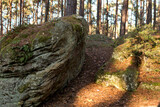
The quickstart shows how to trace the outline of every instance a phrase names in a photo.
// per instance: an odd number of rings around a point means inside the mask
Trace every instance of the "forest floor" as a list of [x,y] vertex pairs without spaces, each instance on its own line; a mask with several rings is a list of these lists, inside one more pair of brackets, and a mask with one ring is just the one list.
[[[133,92],[129,92],[121,91],[117,89],[114,87],[105,87],[95,83],[95,79],[96,73],[102,65],[110,59],[112,55],[113,51],[113,47],[111,46],[112,42],[111,40],[107,38],[105,39],[104,37],[98,38],[96,36],[92,38],[88,37],[87,41],[86,56],[85,64],[84,65],[81,72],[78,77],[73,80],[62,90],[57,92],[53,95],[49,97],[49,100],[44,102],[40,107],[160,107],[160,91],[154,91],[146,89],[139,88],[135,91]],[[140,73],[142,79],[147,75],[151,76],[153,75],[149,73],[147,74]],[[157,74],[152,74],[155,75]]]

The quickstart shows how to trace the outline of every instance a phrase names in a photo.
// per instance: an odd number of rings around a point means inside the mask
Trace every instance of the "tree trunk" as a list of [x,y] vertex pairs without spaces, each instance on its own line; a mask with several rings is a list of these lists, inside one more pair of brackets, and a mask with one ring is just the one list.
[[136,0],[136,6],[135,17],[136,15],[135,20],[135,25],[137,28],[138,22],[138,0]]
[[147,12],[147,24],[152,23],[152,0],[148,0],[148,1],[147,5],[148,3]]
[[63,17],[63,0],[61,0],[61,17]]
[[53,0],[51,0],[51,1],[50,5],[51,3],[50,8],[50,20],[52,20],[53,16],[52,8],[53,6]]
[[117,29],[117,24],[118,12],[118,0],[116,0],[116,11],[115,24],[115,38],[118,38]]
[[58,12],[57,13],[59,18],[60,6],[60,0],[58,0]]
[[43,0],[42,0],[41,5],[41,25],[43,22]]
[[49,10],[49,0],[45,0],[45,22],[49,21],[48,20]]
[[66,0],[65,0],[64,5],[64,16],[66,16]]
[[11,26],[12,20],[11,22],[12,16],[12,0],[9,0],[10,13],[9,20],[9,30],[11,30]]
[[66,16],[73,15],[71,14],[76,14],[77,2],[77,0],[67,0],[67,5],[66,12]]
[[143,11],[142,2],[144,1],[140,0],[140,25],[144,24],[143,23]]
[[158,9],[158,21],[157,22],[158,26],[158,30],[160,30],[160,2],[159,0]]
[[80,4],[79,15],[83,17],[84,17],[84,0],[80,0]]
[[89,14],[89,35],[93,34],[92,33],[92,25],[91,12],[91,4],[92,0],[88,0],[89,4],[88,2]]
[[124,0],[123,3],[123,5],[121,15],[122,13],[121,18],[121,23],[120,32],[120,36],[125,35],[126,29],[126,22],[128,19],[127,20],[128,16],[127,18],[128,6],[128,0]]
[[101,32],[101,0],[97,0],[97,27],[96,34],[100,34]]
[[155,29],[156,23],[156,0],[154,0],[154,20],[153,29]]
[[22,23],[24,23],[25,15],[24,8],[24,4],[25,6],[24,0],[22,0],[22,13],[23,11],[22,19]]
[[36,17],[35,21],[37,25],[38,23],[38,11],[39,5],[39,1],[37,0],[37,5],[35,19]]
[[109,26],[109,22],[108,18],[109,12],[108,0],[107,1],[106,14],[106,35],[108,38],[108,32]]
[[34,1],[33,4],[33,24],[35,24],[35,12]]
[[3,35],[3,22],[2,13],[3,15],[2,8],[2,1],[0,0],[0,14],[1,24],[1,28],[0,37],[4,36]]
[[22,23],[22,0],[20,0],[20,27]]
[[16,19],[15,26],[17,26],[17,22],[18,10],[18,1],[16,1]]

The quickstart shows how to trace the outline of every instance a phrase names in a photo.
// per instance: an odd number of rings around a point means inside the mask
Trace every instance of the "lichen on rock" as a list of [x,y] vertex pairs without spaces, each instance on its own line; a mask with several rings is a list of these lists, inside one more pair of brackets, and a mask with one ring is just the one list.
[[49,96],[55,92],[59,89],[65,86],[69,81],[77,76],[81,70],[84,61],[85,53],[85,39],[88,32],[88,26],[86,22],[82,17],[78,16],[69,16],[67,17],[63,17],[37,26],[33,25],[23,25],[20,27],[14,29],[5,37],[0,41],[0,86],[1,84],[0,93],[0,103],[1,107],[14,107],[23,106],[28,107],[33,106],[37,106]]
[[95,80],[99,83],[104,84],[107,86],[111,85],[116,87],[122,90],[132,91],[136,89],[139,83],[138,80],[139,71],[143,71],[145,72],[147,71],[160,72],[160,36],[156,36],[157,31],[154,31],[150,25],[146,25],[139,28],[137,28],[131,32],[128,33],[128,35],[125,35],[116,40],[113,46],[115,47],[111,60],[107,63],[105,67],[97,73],[97,80]]

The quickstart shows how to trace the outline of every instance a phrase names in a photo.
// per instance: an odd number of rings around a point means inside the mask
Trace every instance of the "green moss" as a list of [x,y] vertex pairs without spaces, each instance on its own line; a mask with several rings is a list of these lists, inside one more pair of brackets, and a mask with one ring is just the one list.
[[18,92],[21,93],[23,93],[30,85],[29,81],[28,83],[22,85],[18,88]]
[[140,87],[143,88],[147,89],[160,91],[160,83],[158,82],[151,82],[147,83],[141,83]]

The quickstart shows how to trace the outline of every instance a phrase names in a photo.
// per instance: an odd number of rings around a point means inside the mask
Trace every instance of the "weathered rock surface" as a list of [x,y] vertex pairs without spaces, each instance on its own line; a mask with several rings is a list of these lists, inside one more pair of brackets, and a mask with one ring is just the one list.
[[[115,42],[115,45],[119,45],[114,49],[114,52],[111,59],[106,65],[105,67],[101,67],[104,69],[101,69],[97,75],[97,82],[100,83],[104,84],[106,86],[112,85],[122,90],[132,91],[136,89],[139,83],[138,80],[139,71],[148,72],[160,72],[160,36],[155,34],[159,32],[155,31],[154,31],[150,25],[149,25],[136,29],[128,34],[127,37],[122,37]],[[142,86],[146,86],[148,87],[150,86],[146,83]],[[156,83],[157,85],[158,83],[159,85],[160,81]]]
[[81,69],[83,64],[85,52],[85,37],[88,32],[88,26],[85,20],[78,16],[68,16],[70,17],[65,17],[46,23],[42,25],[36,26],[31,25],[27,26],[24,25],[13,30],[4,38],[0,42],[0,107],[24,107],[37,106],[51,94],[52,94],[59,89],[63,87],[72,79],[77,76]]

